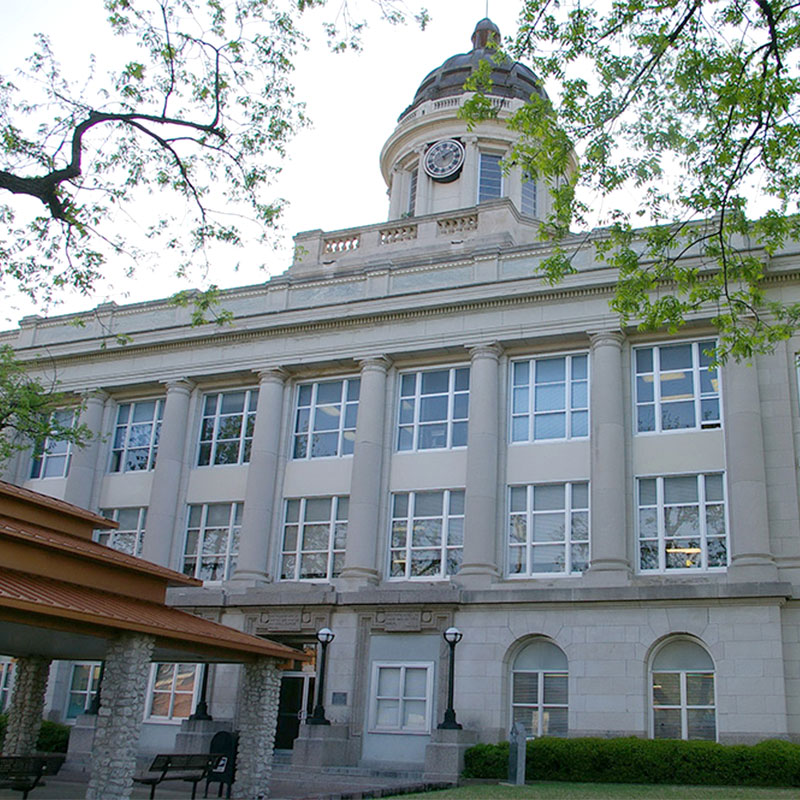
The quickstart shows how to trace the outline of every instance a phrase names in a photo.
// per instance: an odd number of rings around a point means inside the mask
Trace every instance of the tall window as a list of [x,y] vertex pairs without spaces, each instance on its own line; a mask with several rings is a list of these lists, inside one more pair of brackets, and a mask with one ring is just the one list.
[[111,455],[110,472],[150,470],[154,468],[163,412],[164,401],[159,399],[120,404],[118,409]]
[[372,680],[373,691],[371,700],[370,717],[372,731],[384,733],[412,733],[422,734],[429,733],[431,728],[433,668],[433,664],[429,662],[412,662],[408,663],[385,662],[373,663]]
[[551,642],[538,638],[525,647],[517,656],[513,663],[511,679],[511,711],[512,723],[523,723],[529,737],[550,736],[566,736],[568,732],[568,665],[566,656],[561,649]]
[[344,561],[349,503],[347,497],[320,497],[322,498],[292,499],[286,501],[281,568],[281,580],[328,580],[339,575],[343,567]]
[[209,394],[205,396],[198,460],[198,466],[232,464],[240,464],[249,462],[258,396],[258,390],[245,390],[241,391]]
[[441,579],[458,572],[462,558],[464,519],[464,490],[446,490],[441,491],[400,493],[393,495],[393,503],[390,557],[390,577],[396,579]]
[[67,719],[73,719],[88,709],[97,693],[100,674],[100,664],[95,662],[88,663],[73,663],[72,668],[66,714]]
[[187,718],[193,712],[194,697],[196,682],[197,665],[192,663],[160,663],[152,665],[151,680],[151,686],[148,705],[148,717],[163,720],[175,720]]
[[360,378],[302,384],[297,387],[293,458],[298,459],[348,455],[353,453],[360,387]]
[[588,358],[586,354],[543,358],[512,362],[511,442],[525,442],[588,437]]
[[125,553],[139,557],[141,555],[145,530],[147,507],[132,507],[116,509],[101,509],[100,513],[104,516],[118,522],[120,527],[116,530],[101,530],[95,531],[95,541]]
[[4,657],[0,661],[0,714],[7,709],[11,699],[11,693],[13,688],[14,670],[14,661]]
[[653,572],[721,569],[727,567],[727,535],[724,481],[722,473],[645,478],[638,479],[638,527],[640,570]]
[[683,638],[668,643],[658,650],[653,659],[651,667],[652,736],[656,738],[717,740],[714,678],[715,674],[713,661],[707,651],[696,643]]
[[407,215],[410,217],[415,215],[418,180],[418,168],[414,168],[410,173],[407,211]]
[[401,378],[401,384],[397,448],[400,451],[438,449],[466,446],[469,405],[469,367],[403,374]]
[[189,505],[188,522],[183,561],[183,570],[184,574],[206,581],[219,581],[229,579],[236,566],[243,508],[243,503],[216,503],[216,504]]
[[510,487],[509,552],[509,575],[566,574],[582,572],[588,566],[589,548],[589,513],[588,482],[547,484]]
[[[64,477],[68,474],[71,455],[71,443],[49,436],[35,445],[30,476],[32,479],[39,478],[59,478]],[[71,408],[54,411],[51,417],[53,421],[65,428],[70,428],[74,423],[74,412]]]
[[522,213],[531,216],[537,216],[538,211],[537,184],[535,180],[524,175],[521,190],[521,209]]
[[501,162],[503,156],[486,153],[480,153],[479,186],[478,203],[502,197],[503,189],[503,180]]
[[712,357],[708,353],[716,347],[713,339],[699,342],[641,348],[634,349],[635,364],[637,432],[661,432],[670,430],[716,428],[720,426],[719,372],[711,366]]

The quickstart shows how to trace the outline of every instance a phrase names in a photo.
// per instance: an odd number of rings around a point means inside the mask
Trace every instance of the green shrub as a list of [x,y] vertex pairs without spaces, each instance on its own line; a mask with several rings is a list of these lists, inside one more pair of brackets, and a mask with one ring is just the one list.
[[[69,738],[70,727],[66,725],[46,720],[43,720],[38,739],[37,740],[37,750],[41,752],[66,752]],[[0,714],[0,747],[5,737],[7,722],[7,714]]]
[[[800,786],[800,745],[778,740],[768,740],[755,745],[723,745],[712,742],[672,740],[646,740],[633,737],[612,739],[590,738],[568,739],[545,737],[527,742],[526,779],[533,780],[665,784],[776,786]],[[495,745],[479,744],[466,752],[464,777],[503,779],[507,776],[508,742]]]

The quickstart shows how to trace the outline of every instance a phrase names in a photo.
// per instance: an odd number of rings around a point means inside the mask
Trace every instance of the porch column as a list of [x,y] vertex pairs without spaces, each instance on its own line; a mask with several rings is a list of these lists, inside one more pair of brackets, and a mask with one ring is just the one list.
[[163,566],[170,566],[172,542],[175,530],[179,491],[184,467],[184,455],[187,432],[190,397],[194,384],[186,378],[167,382],[167,392],[147,516],[147,531],[144,538],[142,555],[144,559]]
[[243,666],[239,697],[239,733],[236,776],[233,796],[249,800],[262,800],[268,797],[272,763],[274,740],[277,723],[280,676],[275,660],[267,657],[262,657]]
[[587,576],[590,580],[594,577],[606,582],[614,572],[619,579],[627,580],[630,568],[627,552],[626,523],[625,458],[625,439],[622,354],[623,335],[618,331],[603,331],[591,335],[590,394],[590,496],[591,518],[590,565]]
[[104,408],[107,397],[106,393],[99,389],[88,393],[84,398],[84,406],[79,416],[78,422],[85,425],[91,430],[93,437],[84,448],[72,446],[71,460],[66,480],[64,499],[83,508],[90,508],[92,504],[92,496],[97,472],[102,430]]
[[465,499],[465,523],[462,566],[458,574],[460,584],[465,577],[472,583],[486,584],[499,574],[496,562],[497,540],[497,495],[499,440],[499,358],[503,349],[497,344],[479,345],[471,349],[468,444],[467,453]]
[[15,665],[14,684],[8,714],[7,727],[2,752],[3,756],[21,756],[30,755],[35,751],[43,715],[44,703],[50,664],[50,659],[38,656],[26,656],[18,659]]
[[259,372],[259,392],[244,501],[243,521],[236,569],[233,580],[256,581],[264,582],[269,580],[268,560],[275,499],[275,492],[282,427],[284,388],[287,373],[278,367]]
[[753,581],[777,580],[777,570],[770,548],[764,443],[761,421],[761,408],[757,366],[731,361],[726,364],[722,373],[723,385],[724,427],[729,508],[731,561],[730,575],[740,580]]
[[132,791],[137,749],[145,706],[151,656],[155,641],[153,637],[141,634],[121,633],[110,640],[107,644],[101,701],[97,716],[91,759],[91,772],[85,800],[128,800]]
[[383,461],[387,373],[390,361],[382,355],[361,361],[361,381],[357,425],[355,436],[349,507],[349,515],[345,559],[345,564],[341,577],[359,582],[377,582],[380,574],[376,564],[376,548],[379,535],[379,515],[381,504],[381,478]]

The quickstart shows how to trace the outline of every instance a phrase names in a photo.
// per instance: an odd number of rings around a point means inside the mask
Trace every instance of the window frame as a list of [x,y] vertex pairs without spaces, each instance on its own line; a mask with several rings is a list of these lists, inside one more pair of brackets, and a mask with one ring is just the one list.
[[[464,449],[468,446],[470,390],[471,373],[470,365],[460,365],[404,371],[398,374],[398,406],[396,415],[394,443],[394,452],[398,454]],[[444,419],[432,420],[422,420],[422,400],[443,396],[447,397],[447,415]],[[446,443],[438,447],[420,447],[420,434],[424,428],[442,424],[446,425]],[[422,393],[423,375],[447,371],[448,377],[448,388],[446,394],[442,392]],[[465,444],[453,444],[454,426],[462,423],[466,425]],[[457,397],[467,397],[467,408],[466,417],[455,417]],[[402,422],[404,401],[413,400],[413,420]],[[467,389],[456,389],[457,371],[467,370]],[[403,387],[404,379],[414,375],[414,395],[403,395]],[[410,429],[411,433],[411,447],[401,447],[401,433]]]
[[[237,565],[238,557],[238,545],[244,510],[244,501],[231,501],[229,502],[194,503],[187,505],[185,529],[181,560],[181,571],[186,575],[197,578],[207,584],[218,584],[231,579]],[[210,506],[229,506],[226,543],[224,553],[204,553],[203,548],[208,530],[216,530],[223,526],[207,526],[208,514]],[[212,563],[223,563],[223,577],[206,579],[202,577],[203,561],[204,556],[216,559]],[[187,553],[190,532],[197,531],[197,547],[195,553]],[[200,508],[200,520],[198,526],[190,526],[192,509],[196,507]],[[195,559],[192,572],[187,571],[187,557]]]
[[[433,714],[433,701],[434,661],[412,661],[414,662],[380,660],[372,662],[369,715],[369,733],[396,735],[430,735],[432,726]],[[424,730],[404,727],[402,723],[404,706],[407,701],[417,701],[422,698],[404,695],[405,677],[408,669],[426,669],[425,722]],[[395,695],[378,696],[380,669],[400,669],[400,693],[396,698],[398,702],[398,723],[397,727],[379,726],[377,716],[379,700],[395,700]]]
[[[546,444],[569,441],[584,441],[590,439],[591,429],[591,359],[587,350],[573,352],[551,354],[512,359],[509,363],[508,434],[509,445]],[[563,411],[548,409],[542,411],[536,411],[537,388],[554,382],[536,382],[536,363],[555,359],[565,359],[565,391]],[[565,423],[565,437],[536,438],[535,433],[537,416],[556,413],[563,414]],[[528,394],[526,409],[522,412],[514,412],[515,396],[515,389],[526,389]],[[577,385],[586,383],[586,406],[573,405],[573,393]],[[514,423],[515,419],[527,419],[527,439],[514,439]],[[586,414],[586,434],[573,434],[573,415]],[[528,364],[528,383],[515,384],[515,369],[517,364]],[[586,368],[586,378],[575,378],[573,362],[575,358],[585,358]]]
[[409,171],[408,192],[407,190],[406,216],[409,218],[416,216],[416,204],[418,191],[419,175],[419,167],[415,166]]
[[[701,373],[712,371],[710,366],[701,364],[703,353],[702,345],[712,344],[716,346],[717,340],[713,338],[701,338],[633,346],[631,353],[632,389],[634,436],[669,435],[679,433],[724,429],[722,380],[719,366],[712,369],[716,374],[717,392],[703,392],[701,382]],[[661,348],[690,345],[692,350],[692,396],[695,422],[693,426],[663,428],[664,406],[686,401],[687,400],[662,400],[661,392],[662,376],[676,370],[661,370]],[[652,375],[653,397],[652,401],[644,400],[640,402],[638,377]],[[653,405],[654,424],[653,430],[640,430],[639,412],[640,407]],[[704,423],[702,417],[702,401],[716,399],[718,415],[716,419]],[[637,354],[647,350],[652,351],[652,369],[639,372],[637,364]]]
[[[360,384],[361,380],[359,376],[325,379],[299,382],[295,387],[291,453],[291,461],[306,461],[352,457],[353,452],[342,453],[348,432],[352,432],[353,447],[354,446],[360,400]],[[317,431],[314,430],[318,409],[331,404],[327,403],[320,404],[317,399],[320,384],[342,383],[338,401],[339,411],[339,423],[337,428]],[[336,453],[332,455],[313,455],[313,438],[315,433],[337,433]],[[311,386],[311,397],[308,405],[299,405],[302,388]],[[308,409],[307,429],[303,432],[298,430],[302,409]],[[352,426],[346,426],[348,407],[355,407],[355,420]],[[296,455],[299,437],[304,437],[306,453],[300,456]],[[357,382],[359,396],[354,400],[349,400],[350,386]]]
[[[538,219],[538,181],[523,173],[521,183],[520,206],[521,213]],[[526,203],[526,187],[530,187],[529,192]],[[527,205],[530,210],[525,210]]]
[[[582,480],[509,485],[507,491],[507,524],[505,540],[506,570],[506,578],[520,580],[536,578],[580,577],[589,566],[591,553],[591,494],[590,480]],[[535,572],[531,570],[533,564],[532,555],[537,544],[533,540],[533,520],[537,515],[558,513],[560,510],[564,516],[564,538],[560,541],[542,542],[538,544],[544,547],[559,545],[564,547],[564,569],[557,572]],[[538,510],[534,508],[534,497],[536,487],[564,486],[564,509]],[[525,541],[512,546],[511,537],[513,516],[524,516],[525,524]],[[577,514],[586,514],[586,540],[575,538],[573,532],[573,516]],[[526,489],[525,511],[512,511],[512,493],[513,489]],[[573,547],[586,545],[585,568],[577,570],[572,569],[573,559]],[[526,571],[518,573],[512,572],[512,550],[522,550],[525,554]],[[575,485],[585,485],[587,498],[585,507],[574,508],[572,504]]]
[[[68,476],[71,463],[72,442],[48,436],[34,444],[29,479],[34,480],[62,479]],[[75,427],[77,420],[76,409],[72,408],[55,409],[49,416],[51,420],[57,415],[70,415],[70,424],[62,423],[63,427]],[[48,465],[52,460],[64,458],[64,463],[60,474],[47,475]],[[63,452],[49,452],[53,448],[61,445],[65,446]]]
[[[723,470],[712,470],[707,472],[693,472],[636,476],[634,486],[634,501],[636,544],[636,573],[644,575],[667,575],[672,574],[685,575],[726,572],[730,564],[730,527],[727,482],[727,472]],[[667,544],[667,539],[680,539],[689,537],[666,536],[665,510],[669,507],[688,507],[696,504],[698,511],[698,534],[701,550],[701,567],[666,567]],[[697,481],[697,502],[674,503],[665,504],[664,481],[671,478],[693,478]],[[726,564],[722,566],[708,566],[708,549],[709,539],[723,539],[725,546]],[[723,510],[722,518],[725,528],[724,536],[708,536],[708,507],[721,506]],[[658,567],[653,569],[642,569],[642,542],[656,542],[658,547]],[[656,537],[652,536],[642,539],[642,510],[652,508],[656,510]],[[641,481],[656,480],[656,503],[641,503]],[[722,500],[708,500],[707,493],[706,478],[721,477]]]
[[16,671],[15,666],[16,660],[13,658],[0,658],[0,713],[4,713],[8,708],[11,701],[13,690]]
[[[70,675],[65,699],[64,720],[73,721],[88,710],[99,688],[101,668],[101,661],[76,661],[71,663]],[[76,668],[88,667],[88,678],[83,689],[73,689]],[[83,710],[75,714],[70,713],[73,695],[84,695]]]
[[[258,387],[247,387],[242,388],[203,392],[200,412],[200,426],[194,466],[198,468],[209,467],[227,467],[238,466],[249,463],[258,402]],[[241,420],[239,434],[235,437],[219,439],[221,418],[239,416]],[[222,414],[223,398],[227,395],[232,395],[244,392],[245,397],[242,411],[235,414]],[[216,460],[220,443],[228,443],[238,441],[237,460],[219,464]],[[212,396],[216,396],[215,410],[213,415],[206,414],[206,402]],[[204,439],[203,436],[206,420],[214,420],[210,439]],[[200,463],[204,445],[209,445],[208,463]],[[252,432],[248,433],[252,419]]]
[[[343,570],[346,547],[347,527],[349,523],[349,495],[333,495],[331,496],[286,498],[284,502],[283,523],[282,527],[278,574],[278,582],[327,583],[339,576],[341,570],[336,571],[336,556],[341,555],[341,566]],[[306,521],[306,512],[308,500],[331,500],[328,522],[328,541],[326,550],[304,550],[306,527],[314,525],[325,525],[322,521]],[[300,577],[300,573],[303,555],[321,554],[326,553],[326,577]],[[295,526],[295,546],[292,551],[286,548],[286,535],[288,526]],[[295,557],[293,577],[284,577],[284,560],[289,557]],[[294,501],[299,503],[297,522],[288,520],[290,505]],[[342,547],[336,548],[337,527],[344,524],[344,541]],[[348,517],[340,518],[341,500],[346,500]]]
[[[198,674],[200,664],[191,662],[152,662],[149,673],[144,718],[145,722],[172,725],[179,725],[193,713],[196,707],[199,687]],[[193,664],[194,672],[189,714],[179,717],[174,715],[175,698],[177,694],[186,695],[190,692],[176,691],[175,686],[179,672],[180,664]],[[156,689],[156,680],[158,667],[163,665],[171,665],[173,669],[169,692],[164,692]],[[163,715],[153,714],[153,705],[156,692],[160,694],[169,694],[169,715]]]
[[[120,512],[137,510],[137,526],[134,530],[130,528],[120,529],[98,529],[94,531],[94,540],[99,543],[121,552],[137,557],[141,557],[143,542],[146,532],[146,526],[147,506],[129,506],[131,507],[105,508],[98,510],[101,515],[118,522]],[[115,540],[121,535],[134,534],[134,548],[132,553],[116,545]]]
[[[569,670],[540,669],[536,670],[524,669],[511,669],[510,706],[511,724],[515,724],[515,708],[535,709],[537,718],[536,732],[526,737],[528,739],[536,739],[545,736],[558,736],[558,738],[567,738],[569,729]],[[519,674],[537,674],[537,699],[535,704],[527,703],[518,703],[514,701],[515,678]],[[567,732],[564,737],[548,732],[542,733],[545,712],[551,708],[565,709],[567,718]],[[544,698],[545,692],[545,680],[549,677],[563,678],[567,685],[567,695],[565,703],[546,703]]]
[[[118,403],[111,441],[108,469],[109,474],[123,474],[129,472],[149,472],[155,468],[159,438],[162,425],[166,398],[162,396],[157,398],[146,398]],[[130,447],[130,443],[132,426],[147,424],[152,426],[147,446]],[[150,402],[155,403],[153,417],[149,422],[134,422],[133,417],[135,413],[136,406]],[[126,466],[130,450],[147,450],[147,466],[143,468],[130,468]],[[118,433],[124,429],[124,445],[120,448],[114,447]],[[122,424],[119,420],[120,414],[125,405],[129,408],[127,420]],[[115,455],[119,452],[119,463],[116,469],[114,467]]]
[[[466,493],[464,488],[450,488],[446,489],[430,489],[394,492],[390,494],[389,530],[387,580],[391,582],[405,581],[428,582],[449,580],[459,572],[463,557]],[[413,533],[418,521],[441,520],[440,540],[436,546],[422,547],[413,545]],[[412,555],[416,551],[435,551],[439,552],[439,569],[436,575],[411,575],[413,563]],[[442,493],[442,514],[439,518],[428,515],[416,516],[417,496]],[[450,528],[452,520],[461,520],[461,543],[456,545],[450,545]],[[405,545],[393,547],[395,523],[405,521]],[[396,498],[403,495],[407,496],[407,508],[405,517],[395,516],[395,506]],[[403,575],[392,575],[392,566],[395,562],[395,553],[403,556],[405,565]],[[453,495],[459,493],[463,496],[461,513],[452,513],[451,506]],[[448,558],[451,552],[460,552],[456,572],[448,572]]]
[[[503,198],[505,189],[505,178],[502,163],[504,155],[495,152],[480,150],[479,155],[477,196],[476,200],[477,204]],[[490,160],[494,163],[496,163],[500,180],[498,193],[486,196],[483,165],[484,159]],[[493,175],[486,178],[487,182],[494,179]]]
[[[715,734],[713,741],[719,741],[718,694],[717,668],[713,658],[705,646],[693,638],[676,636],[672,636],[660,644],[652,654],[648,666],[648,714],[649,718],[648,735],[651,739],[671,737],[656,737],[656,709],[681,711],[681,740],[712,741],[695,737],[689,738],[688,714],[691,709],[713,710]],[[658,655],[664,648],[677,641],[688,641],[705,651],[712,664],[712,670],[698,668],[680,669],[653,669]],[[713,682],[713,704],[688,704],[687,679],[689,675],[710,675]],[[679,675],[679,685],[680,701],[679,705],[664,703],[656,704],[655,691],[655,675],[674,674]]]

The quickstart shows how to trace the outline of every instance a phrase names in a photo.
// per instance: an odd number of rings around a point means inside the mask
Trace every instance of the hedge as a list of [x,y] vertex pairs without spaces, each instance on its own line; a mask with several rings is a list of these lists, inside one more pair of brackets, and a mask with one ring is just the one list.
[[[800,745],[780,740],[767,740],[754,745],[723,745],[712,742],[672,740],[647,740],[634,737],[613,739],[587,738],[564,739],[546,737],[528,741],[526,755],[526,780],[666,784],[776,786],[800,786]],[[466,751],[464,777],[506,780],[508,773],[509,743],[479,744]]]
[[[42,752],[67,752],[68,743],[70,730],[70,726],[54,722],[47,720],[43,720],[39,735],[37,742],[37,751]],[[7,714],[0,714],[0,746],[4,740],[7,722]]]

